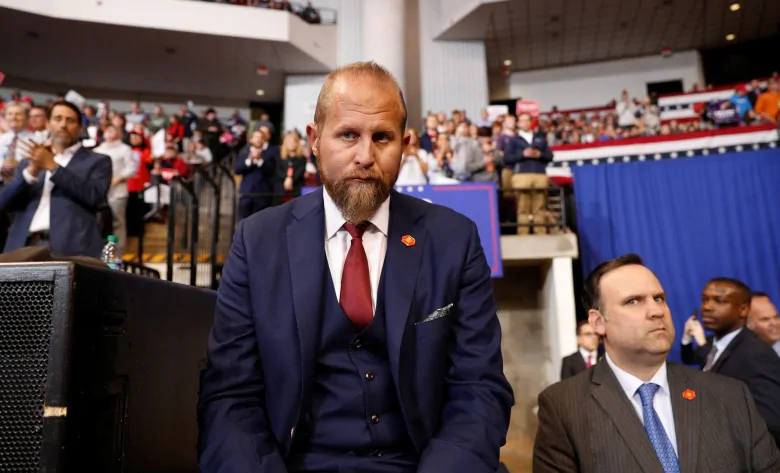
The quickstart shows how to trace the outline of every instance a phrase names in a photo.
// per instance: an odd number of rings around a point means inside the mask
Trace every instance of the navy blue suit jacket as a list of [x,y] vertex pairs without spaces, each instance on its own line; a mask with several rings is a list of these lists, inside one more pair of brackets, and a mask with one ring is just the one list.
[[[548,144],[544,135],[540,133],[535,133],[532,138],[532,143],[528,143],[525,139],[518,135],[512,136],[505,145],[503,161],[505,166],[510,166],[514,173],[546,173],[547,164],[551,162],[553,158],[553,153]],[[528,147],[539,149],[542,155],[538,158],[527,158],[522,154]]]
[[[96,214],[107,206],[107,193],[110,187],[112,175],[112,163],[109,157],[80,147],[66,167],[61,167],[52,175],[51,180],[54,185],[51,195],[50,220],[50,250],[52,254],[64,256],[82,256],[99,257],[104,243],[100,231]],[[21,173],[30,163],[25,159],[20,162],[13,179],[0,193],[0,208],[16,212],[9,232],[4,251],[9,252],[26,246],[31,222],[39,204],[44,184],[44,172],[40,171],[38,182],[30,186]]]
[[239,154],[236,159],[235,168],[236,174],[242,175],[242,178],[239,190],[240,194],[265,193],[270,193],[272,190],[272,181],[275,176],[277,163],[279,160],[279,149],[274,146],[270,146],[262,152],[262,156],[263,162],[261,166],[246,166],[246,160],[249,155],[250,147],[246,146]]
[[[502,371],[501,336],[489,268],[474,223],[454,211],[393,191],[391,196],[389,230],[384,269],[386,325],[389,360],[408,433],[421,456],[419,473],[489,473],[498,469],[499,447],[504,444],[514,395]],[[267,209],[240,222],[220,283],[214,324],[208,343],[209,368],[203,373],[199,408],[201,469],[205,473],[282,473],[297,425],[310,404],[322,319],[323,274],[327,271],[324,243],[325,221],[322,189],[280,206]],[[453,304],[449,315],[418,324],[435,310]],[[414,246],[405,246],[401,240],[407,234],[416,239]]]

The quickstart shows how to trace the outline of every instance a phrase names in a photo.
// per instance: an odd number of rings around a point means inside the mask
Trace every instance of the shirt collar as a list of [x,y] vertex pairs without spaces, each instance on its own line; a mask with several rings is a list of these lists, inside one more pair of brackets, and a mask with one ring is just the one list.
[[[330,240],[343,226],[346,221],[327,191],[323,187],[323,197],[325,214],[326,236],[326,240]],[[368,221],[385,236],[388,236],[389,218],[389,204],[390,198],[388,197],[381,205],[375,213]],[[370,227],[367,231],[371,231]]]
[[[645,382],[638,378],[617,367],[607,353],[605,357],[609,366],[612,370],[621,386],[629,399],[633,398],[637,391]],[[664,362],[649,382],[660,386],[660,390],[664,392],[668,395],[670,391],[668,383],[666,362]]]
[[717,353],[722,353],[728,346],[731,342],[745,327],[742,327],[727,334],[717,339],[714,339],[713,343],[715,348],[717,348]]
[[579,347],[579,352],[583,357],[586,361],[589,356],[592,357],[591,363],[596,363],[597,359],[597,352],[596,350],[592,351],[589,351],[583,348],[584,347]]
[[65,149],[61,154],[63,157],[67,157],[70,158],[75,155],[75,154],[81,147],[82,146],[80,141],[70,147]]

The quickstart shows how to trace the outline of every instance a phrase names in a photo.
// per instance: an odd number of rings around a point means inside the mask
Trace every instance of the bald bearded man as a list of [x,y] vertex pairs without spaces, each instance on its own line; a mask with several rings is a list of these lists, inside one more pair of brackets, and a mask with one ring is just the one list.
[[202,472],[256,473],[343,472],[380,473],[494,473],[498,467],[499,448],[505,441],[513,395],[502,368],[501,337],[489,269],[474,223],[456,212],[393,191],[405,144],[406,108],[400,88],[391,75],[373,62],[344,66],[328,76],[318,98],[314,120],[306,129],[325,189],[260,212],[240,222],[223,273],[208,351],[210,367],[203,374],[199,414],[201,431],[200,458]]

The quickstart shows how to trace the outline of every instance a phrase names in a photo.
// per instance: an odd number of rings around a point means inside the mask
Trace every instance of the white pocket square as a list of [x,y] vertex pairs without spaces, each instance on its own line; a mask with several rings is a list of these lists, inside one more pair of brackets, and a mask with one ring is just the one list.
[[449,304],[436,310],[414,325],[419,325],[447,316],[450,312],[453,306],[453,302]]

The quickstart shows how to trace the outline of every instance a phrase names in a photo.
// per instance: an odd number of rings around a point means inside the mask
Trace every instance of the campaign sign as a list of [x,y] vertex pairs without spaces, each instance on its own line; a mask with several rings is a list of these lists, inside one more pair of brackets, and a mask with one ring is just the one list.
[[[475,222],[484,252],[491,270],[491,277],[496,278],[503,277],[503,269],[500,245],[500,233],[496,187],[494,183],[465,183],[456,185],[396,186],[395,191],[425,200],[429,202],[451,208]],[[307,194],[317,189],[316,187],[304,187],[301,194]]]
[[714,100],[707,103],[707,113],[715,125],[722,125],[726,126],[739,124],[741,118],[735,105],[729,100]]

